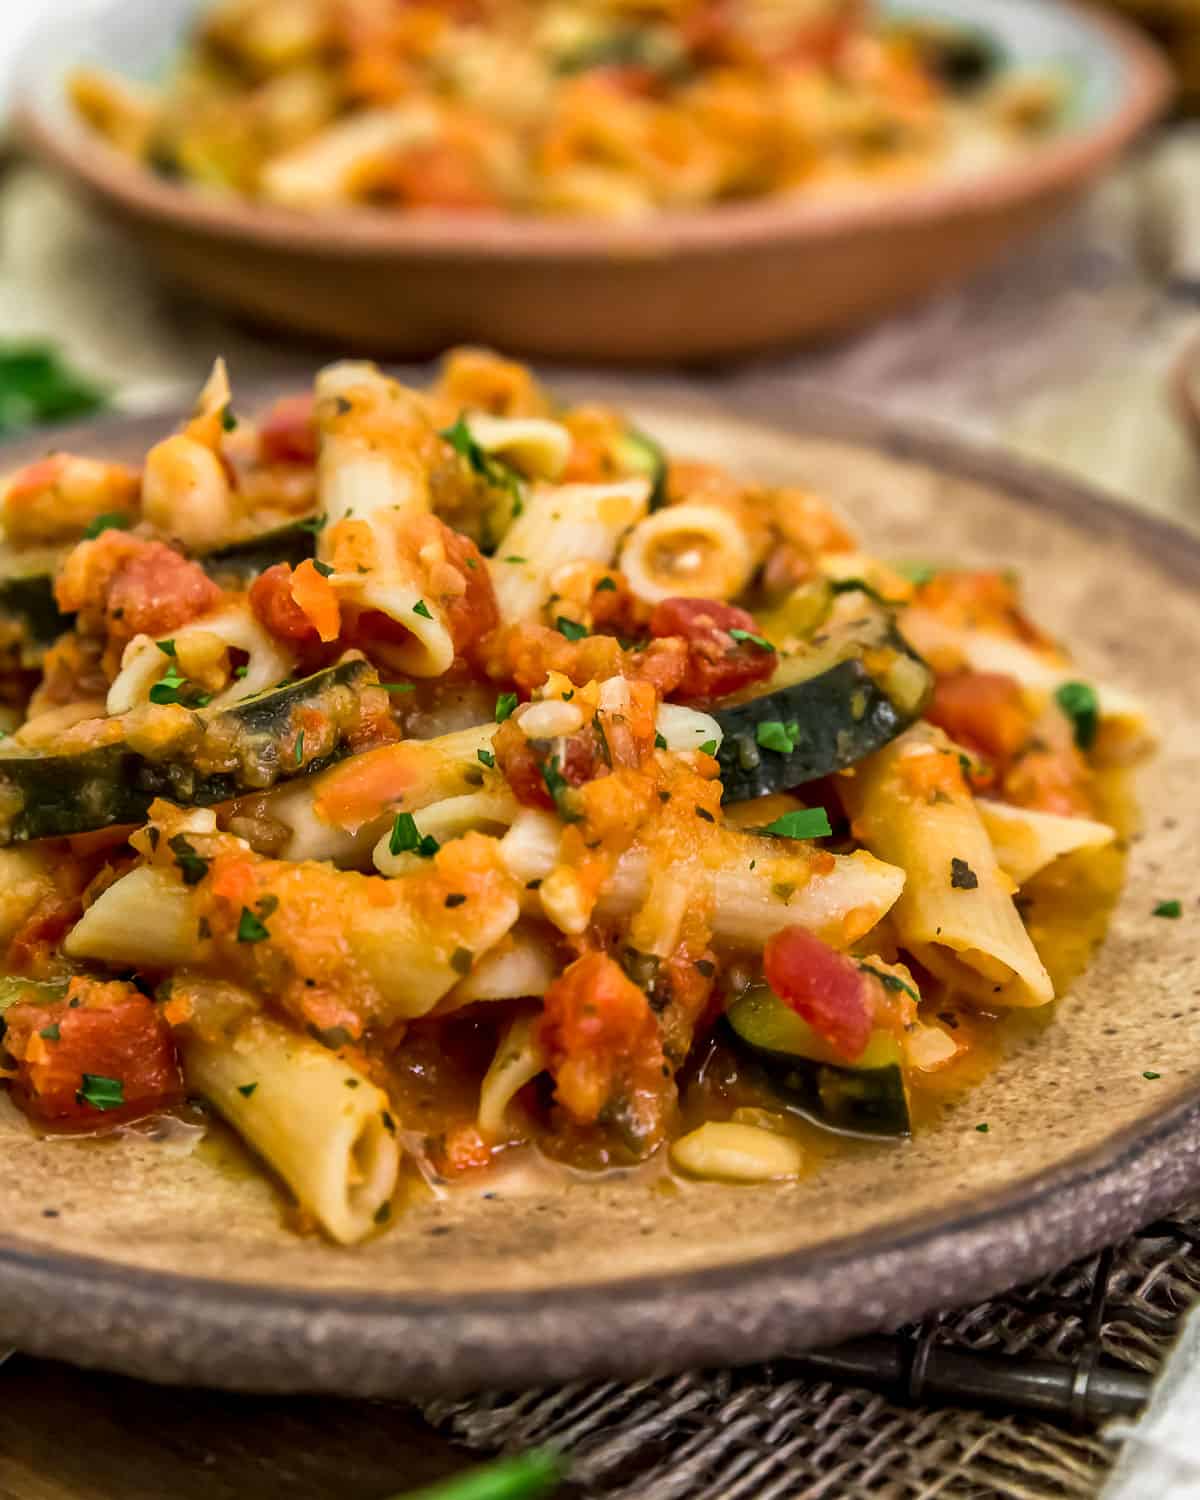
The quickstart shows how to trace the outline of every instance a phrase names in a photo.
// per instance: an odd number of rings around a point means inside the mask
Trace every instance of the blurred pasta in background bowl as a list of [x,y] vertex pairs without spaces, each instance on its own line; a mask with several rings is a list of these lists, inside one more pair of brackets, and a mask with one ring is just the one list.
[[109,3],[82,20],[54,20],[25,57],[20,118],[28,139],[128,225],[170,275],[254,317],[368,349],[427,354],[469,336],[528,352],[580,357],[659,359],[739,353],[859,323],[967,271],[1060,208],[1152,118],[1166,96],[1166,72],[1148,45],[1118,25],[1040,0],[932,0],[873,8],[847,0],[721,6],[710,0],[631,6],[618,2],[393,5],[390,0],[222,0],[218,5]]

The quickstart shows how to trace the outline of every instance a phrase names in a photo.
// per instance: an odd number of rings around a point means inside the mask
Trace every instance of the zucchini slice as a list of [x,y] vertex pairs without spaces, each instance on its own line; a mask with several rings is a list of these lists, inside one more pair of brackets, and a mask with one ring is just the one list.
[[646,477],[652,482],[648,508],[652,512],[666,503],[668,466],[666,456],[657,442],[639,429],[628,427],[613,440],[610,447],[610,455],[622,474],[631,477]]
[[[359,727],[361,690],[377,683],[376,672],[367,662],[355,658],[296,682],[269,690],[222,709],[180,714],[178,706],[147,706],[122,719],[95,721],[101,734],[111,726],[126,729],[128,736],[65,754],[17,747],[0,751],[0,845],[77,834],[144,820],[151,804],[158,796],[184,806],[209,806],[326,768],[349,753],[351,739]],[[318,745],[312,729],[314,711],[326,727]],[[307,757],[300,735],[307,728],[310,741]]]
[[765,985],[755,985],[743,992],[729,1007],[724,1018],[725,1035],[744,1062],[785,1106],[837,1131],[876,1136],[902,1137],[912,1133],[899,1041],[889,1030],[875,1030],[862,1057],[850,1065]]
[[783,657],[765,693],[709,710],[724,735],[718,753],[726,803],[744,801],[796,787],[850,766],[886,745],[919,717],[932,693],[934,675],[898,632],[890,611],[864,600],[864,615],[812,639],[811,648]]
[[310,523],[295,523],[266,532],[207,554],[197,559],[208,574],[219,583],[244,587],[256,577],[275,564],[283,562],[295,567],[315,554],[315,531]]

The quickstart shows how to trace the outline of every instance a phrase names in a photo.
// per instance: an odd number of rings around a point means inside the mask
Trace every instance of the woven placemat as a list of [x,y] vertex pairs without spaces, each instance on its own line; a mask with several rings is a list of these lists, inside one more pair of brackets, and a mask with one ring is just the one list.
[[[572,1481],[589,1500],[933,1500],[1054,1500],[1096,1496],[1117,1454],[1100,1436],[1017,1412],[946,1404],[903,1405],[878,1392],[814,1377],[792,1361],[735,1371],[703,1372],[630,1384],[598,1382],[426,1404],[424,1414],[443,1434],[483,1455],[552,1443],[570,1457]],[[1158,1222],[1116,1248],[966,1310],[952,1312],[900,1333],[906,1345],[917,1350],[929,1344],[991,1356],[1006,1372],[1028,1372],[1034,1359],[1083,1371],[1102,1360],[1108,1367],[1153,1375],[1200,1290],[1200,1203],[1170,1219]]]

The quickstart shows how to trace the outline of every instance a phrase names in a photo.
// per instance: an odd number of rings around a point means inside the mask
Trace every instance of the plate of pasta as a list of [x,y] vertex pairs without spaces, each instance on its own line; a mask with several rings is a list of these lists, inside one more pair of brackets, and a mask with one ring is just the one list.
[[616,0],[436,0],[398,8],[387,0],[173,0],[149,14],[132,0],[99,0],[84,14],[57,17],[33,40],[20,70],[19,119],[31,144],[117,216],[174,278],[254,318],[392,355],[433,353],[466,337],[538,355],[656,360],[737,354],[858,325],[969,271],[1058,210],[1152,120],[1169,93],[1166,66],[1132,28],[1057,0],[807,0],[801,5],[690,0],[634,7]]
[[382,1393],[764,1357],[983,1293],[1097,1244],[1195,1185],[1194,847],[1181,816],[1194,778],[1195,710],[1179,664],[1197,643],[1197,543],[1034,470],[843,409],[814,407],[796,434],[667,406],[635,410],[550,393],[519,363],[463,348],[419,389],[363,361],[328,364],[307,390],[236,397],[219,361],[186,419],[112,418],[14,460],[0,496],[5,739],[0,744],[0,1150],[0,1339],[166,1379]]

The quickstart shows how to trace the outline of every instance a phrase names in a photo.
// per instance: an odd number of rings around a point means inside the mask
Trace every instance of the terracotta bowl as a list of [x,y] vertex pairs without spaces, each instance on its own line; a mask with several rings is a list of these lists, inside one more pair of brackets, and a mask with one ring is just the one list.
[[[947,1305],[968,1303],[1080,1257],[1176,1205],[1200,1186],[1200,858],[1195,826],[1200,769],[1200,712],[1191,665],[1200,655],[1200,540],[1125,509],[1054,473],[812,397],[795,432],[727,420],[711,408],[647,407],[636,416],[675,451],[728,461],[766,480],[807,482],[841,504],[881,554],[1019,567],[1040,621],[1078,647],[1081,673],[1096,673],[1143,694],[1162,733],[1161,753],[1138,778],[1143,822],[1108,936],[1045,1030],[1030,1038],[939,1122],[905,1143],[874,1146],[828,1162],[800,1183],[749,1188],[604,1180],[556,1192],[503,1179],[398,1211],[387,1233],[350,1251],[289,1231],[282,1199],[265,1177],[201,1149],[184,1157],[135,1134],[104,1142],[38,1138],[0,1093],[0,1343],[161,1380],[262,1389],[410,1395],[763,1360],[897,1323]],[[137,457],[172,421],[114,418],[61,439],[86,451]],[[0,467],[44,451],[43,436],[0,456]],[[1153,915],[1162,898],[1184,903],[1179,921]]]
[[30,48],[20,72],[18,123],[28,143],[115,218],[167,277],[250,318],[368,351],[421,356],[466,339],[544,357],[632,361],[695,360],[738,355],[851,329],[967,274],[1060,211],[1155,117],[1169,94],[1168,72],[1157,53],[1126,25],[1056,0],[912,0],[892,7],[967,19],[993,33],[1013,67],[1058,66],[1075,81],[1063,127],[1000,167],[905,188],[816,201],[802,197],[658,216],[638,224],[481,217],[411,216],[365,210],[315,217],[200,193],[157,178],[114,152],[76,121],[64,98],[63,77],[81,62],[148,77],[172,54],[196,7],[194,1],[103,0],[83,17],[59,18]]

